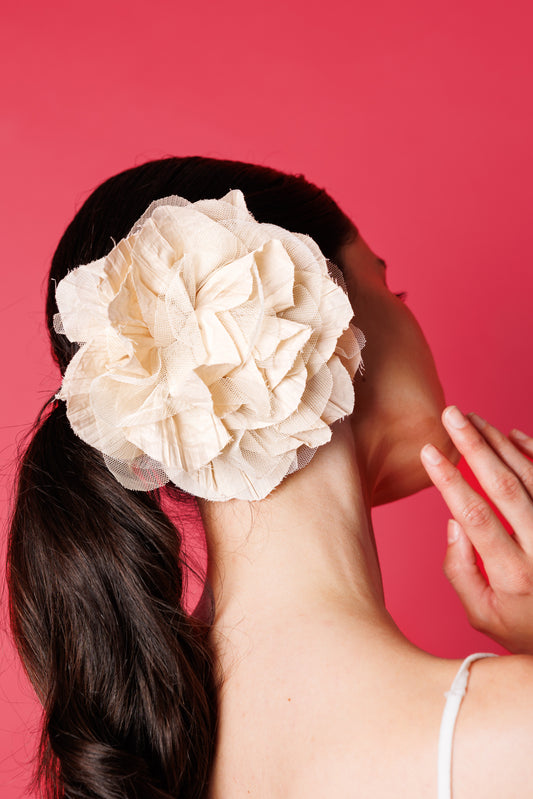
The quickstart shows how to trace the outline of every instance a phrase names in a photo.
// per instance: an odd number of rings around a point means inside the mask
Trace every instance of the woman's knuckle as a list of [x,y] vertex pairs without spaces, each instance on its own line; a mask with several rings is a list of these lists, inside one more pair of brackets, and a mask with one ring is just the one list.
[[455,467],[451,469],[446,469],[442,472],[441,477],[441,482],[444,487],[451,487],[456,485],[460,480],[460,474]]
[[522,495],[522,486],[515,474],[509,472],[505,472],[496,476],[493,481],[493,494],[498,498],[505,500],[516,500]]
[[531,596],[533,593],[533,573],[531,568],[525,563],[521,562],[514,565],[510,581],[513,593],[522,596]]
[[507,437],[497,428],[489,424],[490,437],[490,441],[491,445],[502,445],[507,443],[508,441]]
[[529,463],[520,469],[519,478],[523,484],[529,487],[533,487],[533,463]]
[[485,439],[478,433],[472,432],[470,438],[468,442],[468,447],[472,453],[478,453],[484,450],[487,446]]
[[486,526],[491,522],[492,514],[490,507],[483,500],[479,500],[469,503],[463,508],[462,515],[467,524],[474,527],[481,527]]
[[443,570],[445,575],[449,582],[453,585],[460,579],[462,572],[460,564],[455,560],[447,556],[444,561],[443,566]]

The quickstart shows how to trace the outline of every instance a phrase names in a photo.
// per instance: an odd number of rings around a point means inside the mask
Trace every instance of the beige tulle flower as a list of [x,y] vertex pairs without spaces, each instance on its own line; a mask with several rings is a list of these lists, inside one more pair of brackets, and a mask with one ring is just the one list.
[[221,199],[191,202],[176,196],[154,202],[130,232],[103,258],[73,270],[57,285],[56,329],[81,346],[68,365],[58,398],[66,401],[68,419],[76,435],[102,452],[110,470],[123,485],[134,490],[150,490],[169,481],[197,496],[213,500],[236,498],[254,500],[264,498],[288,474],[308,463],[317,448],[331,439],[330,425],[353,410],[354,398],[352,380],[360,364],[364,335],[350,324],[353,312],[344,289],[330,276],[326,260],[312,238],[253,220],[240,191],[231,191]]

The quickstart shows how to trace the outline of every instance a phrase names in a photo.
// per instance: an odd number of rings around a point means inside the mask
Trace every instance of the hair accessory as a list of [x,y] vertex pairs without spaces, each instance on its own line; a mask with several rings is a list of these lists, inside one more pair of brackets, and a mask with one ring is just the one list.
[[353,313],[339,269],[328,263],[312,238],[269,224],[258,223],[248,211],[242,191],[233,190],[221,198],[191,202],[174,195],[155,202],[107,256],[73,270],[57,285],[55,329],[81,345],[66,369],[58,398],[66,402],[68,419],[76,435],[103,453],[107,466],[119,482],[130,489],[148,491],[170,482],[199,497],[212,500],[263,499],[290,473],[308,464],[317,448],[331,439],[330,425],[354,409],[353,377],[362,363],[363,334],[351,324]]

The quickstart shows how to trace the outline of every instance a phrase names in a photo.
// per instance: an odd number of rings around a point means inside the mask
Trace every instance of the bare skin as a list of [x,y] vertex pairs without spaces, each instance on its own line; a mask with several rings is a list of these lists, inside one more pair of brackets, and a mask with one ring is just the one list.
[[[318,450],[310,464],[285,480],[262,502],[201,503],[209,554],[209,578],[216,602],[212,637],[220,673],[220,723],[209,799],[354,797],[435,799],[437,743],[444,698],[461,661],[436,658],[416,648],[398,629],[386,609],[371,520],[371,507],[414,492],[435,482],[463,521],[463,537],[468,538],[468,526],[459,506],[466,490],[456,475],[457,447],[469,458],[468,443],[441,421],[444,399],[429,348],[410,310],[386,288],[384,267],[360,237],[340,253],[357,322],[367,337],[364,378],[357,377],[355,414],[332,427],[332,440]],[[459,717],[454,746],[453,799],[531,796],[533,728],[533,657],[520,655],[479,661],[473,665],[468,692]],[[426,443],[434,444],[444,456],[440,466],[423,467],[419,452]],[[463,579],[463,594],[471,599],[471,581]],[[478,445],[478,461],[485,458]]]

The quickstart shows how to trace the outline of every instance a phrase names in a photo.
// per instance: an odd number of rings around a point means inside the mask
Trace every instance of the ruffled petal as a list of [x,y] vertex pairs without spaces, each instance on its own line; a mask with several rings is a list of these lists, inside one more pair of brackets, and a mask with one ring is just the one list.
[[320,335],[317,342],[317,349],[326,361],[334,351],[340,336],[348,327],[353,316],[353,310],[347,297],[343,290],[332,281],[324,278],[323,286],[324,286],[319,309],[322,322],[320,329]]
[[108,305],[102,297],[99,288],[102,281],[105,277],[105,259],[101,259],[81,268],[70,271],[57,286],[55,295],[61,321],[62,330],[71,342],[85,343],[99,333],[108,323]]
[[251,358],[246,363],[228,373],[223,379],[212,385],[211,389],[215,410],[218,416],[223,417],[228,428],[232,430],[244,429],[248,427],[263,426],[271,423],[271,396],[262,372]]
[[195,306],[197,313],[203,308],[208,308],[214,312],[223,311],[237,307],[249,299],[253,286],[253,282],[251,270],[254,263],[254,253],[250,253],[240,258],[220,266],[209,275],[197,289]]
[[[276,318],[275,320],[278,324],[277,337],[275,348],[269,357],[258,359],[259,366],[265,371],[269,385],[273,391],[293,368],[297,358],[307,342],[312,332],[310,327],[284,319]],[[268,323],[270,338],[266,348],[270,349],[274,335],[274,320]],[[263,329],[263,338],[267,330]]]
[[126,433],[129,440],[152,459],[164,465],[165,470],[182,469],[188,472],[204,466],[219,454],[231,437],[220,419],[216,417],[209,408],[195,407],[155,423],[141,425],[127,429]]
[[264,294],[266,307],[276,314],[280,313],[293,306],[294,302],[293,295],[294,271],[294,265],[287,253],[281,241],[274,239],[264,244],[262,248],[254,253],[256,264]]
[[61,389],[57,398],[67,400],[67,416],[73,430],[83,441],[106,454],[126,460],[137,457],[141,452],[127,440],[121,427],[108,424],[105,418],[97,417],[91,398],[91,390],[95,375],[104,372],[107,366],[106,359],[106,341],[96,341],[81,347],[71,360],[64,375]]
[[327,364],[333,378],[333,389],[326,407],[322,415],[323,420],[329,425],[351,413],[354,407],[354,389],[352,381],[349,374],[345,368],[341,363],[338,357],[334,355]]

